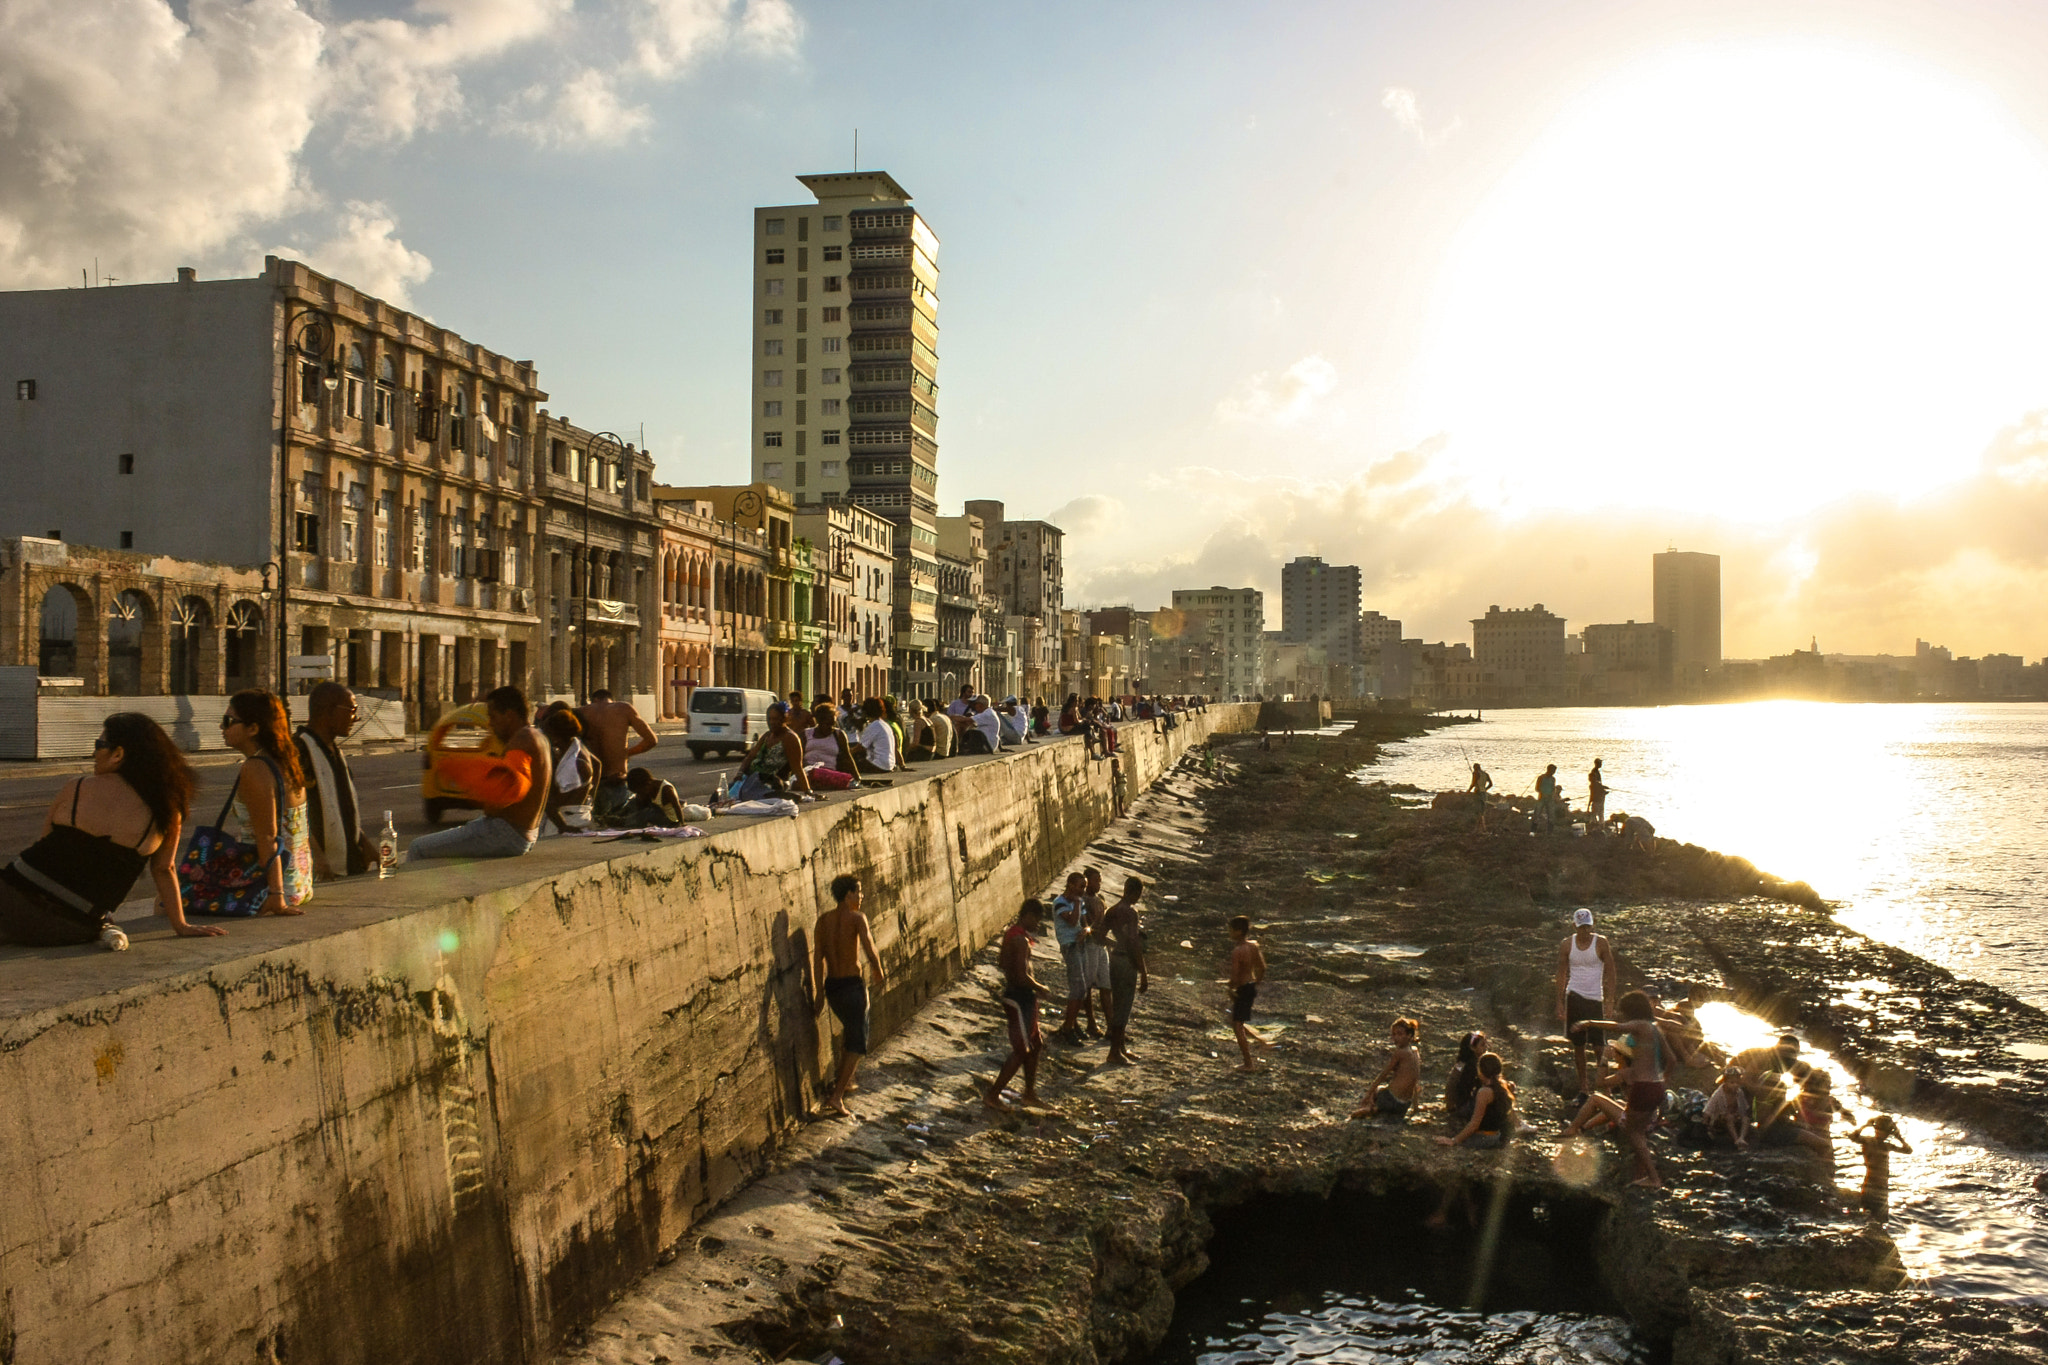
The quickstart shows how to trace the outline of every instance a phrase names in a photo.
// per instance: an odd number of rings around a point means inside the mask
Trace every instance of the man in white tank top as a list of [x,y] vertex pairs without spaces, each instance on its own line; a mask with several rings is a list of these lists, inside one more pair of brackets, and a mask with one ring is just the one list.
[[[1604,1057],[1604,1039],[1598,1029],[1572,1031],[1578,1022],[1603,1020],[1610,1017],[1618,979],[1617,965],[1607,937],[1594,932],[1592,911],[1583,907],[1574,913],[1574,933],[1560,944],[1556,971],[1557,1019],[1564,1024],[1572,1043],[1581,1100],[1588,1091],[1587,1056],[1589,1045],[1596,1059]],[[1604,1061],[1596,1061],[1597,1069],[1604,1074]]]

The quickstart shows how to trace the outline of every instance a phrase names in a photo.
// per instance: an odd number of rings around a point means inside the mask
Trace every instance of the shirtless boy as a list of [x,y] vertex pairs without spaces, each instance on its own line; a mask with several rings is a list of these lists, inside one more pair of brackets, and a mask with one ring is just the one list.
[[847,873],[834,878],[829,889],[836,905],[821,915],[815,928],[817,997],[813,1009],[822,1009],[828,1002],[841,1023],[843,1054],[834,1088],[823,1110],[827,1115],[848,1116],[844,1098],[854,1087],[853,1078],[860,1059],[869,1049],[868,991],[859,960],[863,955],[874,974],[876,991],[884,988],[883,970],[873,942],[870,923],[862,911],[862,891],[859,879]]
[[1138,909],[1145,885],[1140,878],[1130,876],[1125,884],[1123,897],[1107,910],[1100,925],[1092,931],[1094,937],[1111,945],[1110,959],[1112,1008],[1109,1029],[1109,1065],[1134,1065],[1136,1060],[1128,1050],[1128,1027],[1136,995],[1146,991],[1150,983],[1143,952],[1143,931]]
[[1649,1128],[1661,1117],[1667,1088],[1664,1072],[1667,1049],[1660,1026],[1654,1018],[1651,1000],[1642,991],[1630,991],[1618,1001],[1618,1020],[1583,1020],[1572,1025],[1573,1031],[1604,1030],[1628,1035],[1633,1042],[1632,1057],[1627,1070],[1628,1086],[1623,1131],[1635,1154],[1639,1175],[1633,1185],[1649,1188],[1664,1187],[1647,1144]]
[[1233,946],[1230,959],[1229,991],[1230,995],[1230,1017],[1243,1057],[1242,1070],[1258,1070],[1251,1051],[1254,1042],[1263,1050],[1272,1046],[1248,1027],[1258,985],[1266,975],[1266,964],[1260,944],[1249,937],[1251,922],[1247,916],[1239,915],[1228,920],[1228,930]]
[[1372,1084],[1360,1105],[1350,1116],[1354,1118],[1369,1116],[1384,1117],[1398,1123],[1405,1122],[1406,1117],[1419,1092],[1420,1080],[1420,1061],[1416,1043],[1419,1032],[1419,1021],[1401,1017],[1390,1026],[1390,1049],[1387,1062]]
[[1044,908],[1036,898],[1024,901],[1015,922],[1003,933],[997,962],[1005,980],[1001,998],[1012,1050],[984,1099],[988,1108],[1007,1113],[1012,1107],[1002,1098],[1004,1088],[1022,1066],[1025,1084],[1020,1101],[1027,1107],[1045,1109],[1035,1090],[1035,1077],[1044,1046],[1039,1024],[1039,998],[1047,989],[1035,980],[1031,971],[1032,946],[1043,922]]
[[614,701],[608,689],[592,691],[588,704],[576,712],[584,730],[582,740],[600,762],[602,775],[593,801],[595,818],[602,824],[623,811],[632,797],[626,778],[630,760],[654,748],[659,739],[630,703]]

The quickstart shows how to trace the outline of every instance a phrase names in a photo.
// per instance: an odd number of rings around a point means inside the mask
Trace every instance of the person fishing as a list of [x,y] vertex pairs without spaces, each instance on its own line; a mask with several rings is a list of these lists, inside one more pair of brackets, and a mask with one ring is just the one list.
[[1588,774],[1590,820],[1596,824],[1604,820],[1604,805],[1609,789],[1604,780],[1602,757],[1596,757]]
[[1479,828],[1484,829],[1486,825],[1488,794],[1494,782],[1480,764],[1475,761],[1472,765],[1472,776],[1467,790],[1475,799]]

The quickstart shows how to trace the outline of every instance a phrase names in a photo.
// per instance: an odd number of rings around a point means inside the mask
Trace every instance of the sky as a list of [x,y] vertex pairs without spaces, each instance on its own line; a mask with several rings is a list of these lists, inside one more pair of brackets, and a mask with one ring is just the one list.
[[2048,5],[1983,3],[1467,0],[1330,4],[972,4],[951,0],[0,0],[0,288],[73,287],[93,272],[125,282],[254,273],[266,252],[295,256],[510,356],[536,361],[556,414],[645,438],[664,481],[737,482],[748,477],[751,208],[805,197],[794,175],[855,167],[889,170],[939,233],[941,509],[981,496],[1066,528],[1068,603],[1161,605],[1174,587],[1259,586],[1277,623],[1280,565],[1300,553],[1362,566],[1366,606],[1404,620],[1407,635],[1460,641],[1487,606],[1543,604],[1579,625],[1650,617],[1650,554],[1667,546],[1722,554],[1727,654],[1910,652],[1919,637],[1968,653],[2048,654],[2048,291]]

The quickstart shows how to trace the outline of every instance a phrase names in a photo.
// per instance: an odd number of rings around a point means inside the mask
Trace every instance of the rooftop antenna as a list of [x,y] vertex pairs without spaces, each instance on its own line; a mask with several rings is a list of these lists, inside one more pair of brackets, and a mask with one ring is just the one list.
[[853,164],[852,170],[857,172],[859,159],[858,148],[859,131],[857,127],[854,130]]

